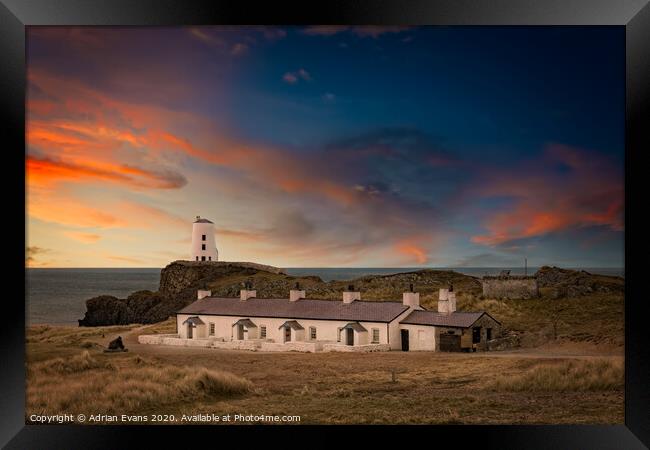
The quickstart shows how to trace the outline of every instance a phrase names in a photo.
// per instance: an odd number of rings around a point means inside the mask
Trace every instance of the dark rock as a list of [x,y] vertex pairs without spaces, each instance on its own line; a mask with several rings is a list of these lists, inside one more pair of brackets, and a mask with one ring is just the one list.
[[121,336],[117,336],[119,337],[109,343],[108,349],[114,350],[119,349],[123,349],[125,348],[123,344]]
[[86,301],[86,305],[87,311],[83,319],[79,319],[79,326],[85,326],[116,325],[123,325],[131,323],[132,315],[128,307],[125,299],[119,299],[113,296],[105,295],[92,298]]
[[624,293],[624,278],[616,276],[596,275],[583,270],[580,271],[555,267],[543,266],[536,273],[536,277],[540,288],[547,288],[547,295],[552,298],[571,297],[578,297],[594,293]]

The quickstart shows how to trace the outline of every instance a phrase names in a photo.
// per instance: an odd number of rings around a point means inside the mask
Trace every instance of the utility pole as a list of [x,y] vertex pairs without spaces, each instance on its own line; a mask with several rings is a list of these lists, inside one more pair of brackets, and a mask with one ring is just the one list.
[[525,258],[525,276],[527,276],[527,258]]

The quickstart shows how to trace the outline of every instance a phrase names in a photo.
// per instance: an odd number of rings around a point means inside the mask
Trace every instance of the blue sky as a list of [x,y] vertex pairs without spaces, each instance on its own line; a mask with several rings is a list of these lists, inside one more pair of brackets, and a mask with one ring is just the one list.
[[506,266],[520,263],[591,267],[623,265],[624,31],[622,27],[320,27],[66,28],[33,27],[28,30],[28,214],[30,234],[27,264],[35,266],[155,266],[186,257],[191,219],[198,214],[214,220],[220,254],[231,260],[254,260],[282,266]]

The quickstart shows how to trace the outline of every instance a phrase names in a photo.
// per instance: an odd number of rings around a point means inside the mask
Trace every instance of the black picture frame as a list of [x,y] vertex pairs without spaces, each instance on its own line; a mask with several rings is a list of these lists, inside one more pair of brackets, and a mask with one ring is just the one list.
[[[514,426],[358,427],[328,426],[327,432],[307,426],[290,427],[292,441],[297,441],[307,433],[317,432],[319,444],[343,445],[338,431],[351,431],[381,439],[390,433],[407,442],[452,442],[455,448],[476,442],[485,447],[537,449],[542,448],[643,448],[650,445],[650,422],[648,384],[650,370],[641,255],[647,242],[642,225],[644,198],[642,194],[646,157],[649,150],[650,26],[650,7],[647,0],[438,0],[339,0],[254,2],[249,0],[232,1],[180,0],[0,0],[0,95],[4,134],[5,174],[2,178],[5,203],[16,209],[14,214],[6,212],[6,222],[13,223],[12,237],[6,240],[5,286],[20,286],[11,282],[20,278],[19,266],[24,263],[25,241],[25,223],[11,218],[25,216],[20,197],[24,197],[25,155],[18,150],[25,147],[25,25],[131,25],[274,24],[278,25],[319,24],[430,25],[536,25],[602,25],[626,27],[626,109],[625,276],[625,425],[615,426]],[[251,427],[181,427],[25,425],[25,335],[24,305],[19,299],[25,288],[18,287],[13,295],[4,295],[5,326],[1,327],[2,367],[0,422],[0,443],[8,448],[130,448],[139,437],[160,439],[169,445],[173,442],[197,444],[203,437],[218,445],[228,438],[251,438]],[[256,435],[271,440],[286,439],[284,427],[253,427]]]

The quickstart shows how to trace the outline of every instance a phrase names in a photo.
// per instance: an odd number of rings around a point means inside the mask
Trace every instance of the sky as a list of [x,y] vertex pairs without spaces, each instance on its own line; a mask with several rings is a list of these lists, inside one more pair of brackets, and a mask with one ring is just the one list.
[[364,26],[252,27],[27,27],[26,166],[26,267],[162,267],[174,260],[189,258],[192,223],[197,215],[213,221],[220,260],[257,262],[284,267],[503,267],[550,264],[567,267],[622,267],[624,255],[624,28],[618,27],[395,27]]

